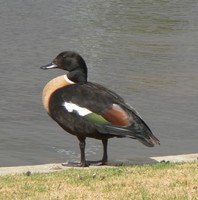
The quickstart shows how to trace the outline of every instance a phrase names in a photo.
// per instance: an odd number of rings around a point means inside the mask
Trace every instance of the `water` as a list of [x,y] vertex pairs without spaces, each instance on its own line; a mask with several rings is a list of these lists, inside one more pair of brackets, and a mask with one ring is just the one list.
[[[1,120],[0,149],[0,166],[25,165],[55,162],[61,162],[79,159],[79,151],[77,139],[66,133],[54,122],[48,117],[43,108],[41,100],[42,89],[49,80],[64,73],[60,70],[41,71],[39,67],[50,62],[58,53],[64,50],[74,50],[80,53],[85,59],[89,68],[89,80],[102,84],[120,94],[129,103],[137,109],[151,128],[156,136],[161,140],[161,146],[153,148],[148,148],[134,140],[120,139],[112,139],[109,143],[109,160],[129,159],[138,156],[151,156],[192,153],[197,153],[197,130],[198,108],[197,104],[198,94],[198,20],[198,5],[197,1],[140,0],[101,0],[97,1],[87,0],[78,1],[48,0],[39,1],[23,0],[12,1],[0,0],[0,60],[1,96],[0,103],[1,109],[0,116]],[[102,154],[101,142],[88,138],[87,143],[87,159],[99,159]]]

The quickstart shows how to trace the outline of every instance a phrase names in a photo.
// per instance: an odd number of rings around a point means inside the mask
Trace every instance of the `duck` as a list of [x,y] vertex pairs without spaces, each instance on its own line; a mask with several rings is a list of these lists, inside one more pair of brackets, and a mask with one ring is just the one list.
[[[128,138],[137,140],[148,147],[152,147],[156,145],[160,145],[160,141],[153,134],[151,130],[139,114],[134,108],[124,101],[122,97],[116,93],[99,84],[87,81],[87,76],[88,72],[85,60],[77,53],[73,51],[63,51],[57,55],[53,61],[49,64],[39,67],[44,70],[58,68],[67,71],[67,73],[50,80],[43,89],[42,98],[43,105],[49,116],[61,127],[67,132],[77,137],[79,142],[80,154],[80,163],[74,164],[81,167],[87,167],[91,165],[106,165],[108,160],[107,148],[109,139],[114,137],[121,138]],[[86,138],[93,138],[102,141],[103,149],[103,155],[102,160],[96,161],[88,161],[85,154]]]

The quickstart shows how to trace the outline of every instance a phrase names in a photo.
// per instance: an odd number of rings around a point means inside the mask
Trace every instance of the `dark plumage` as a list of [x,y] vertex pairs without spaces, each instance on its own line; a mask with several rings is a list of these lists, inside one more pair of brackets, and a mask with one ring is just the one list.
[[96,164],[105,164],[107,161],[107,143],[109,138],[116,137],[126,137],[139,140],[140,142],[149,147],[152,147],[156,144],[160,144],[159,140],[153,135],[150,129],[135,110],[127,104],[124,101],[119,95],[96,83],[87,82],[87,67],[85,62],[79,54],[70,51],[66,51],[61,53],[48,65],[41,67],[43,69],[59,68],[68,71],[67,75],[57,77],[49,82],[45,87],[43,91],[43,104],[48,113],[64,130],[78,137],[81,154],[81,166],[88,166],[92,163],[85,160],[85,141],[86,137],[102,140],[104,152],[102,160],[95,163]]

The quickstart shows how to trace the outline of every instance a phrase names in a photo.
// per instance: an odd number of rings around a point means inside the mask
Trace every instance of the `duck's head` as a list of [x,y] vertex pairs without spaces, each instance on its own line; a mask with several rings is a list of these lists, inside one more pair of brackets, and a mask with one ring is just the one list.
[[59,68],[65,70],[69,72],[67,75],[68,78],[72,81],[78,83],[86,83],[87,81],[87,68],[86,64],[84,60],[78,53],[71,51],[66,51],[62,52],[58,55],[56,57],[50,64],[43,66],[40,68],[45,70],[48,69]]

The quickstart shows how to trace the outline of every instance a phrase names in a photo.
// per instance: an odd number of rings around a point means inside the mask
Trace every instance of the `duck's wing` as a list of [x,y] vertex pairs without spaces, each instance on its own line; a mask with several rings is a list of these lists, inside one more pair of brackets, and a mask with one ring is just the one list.
[[62,105],[67,112],[74,113],[87,120],[91,123],[94,124],[98,132],[102,134],[108,134],[123,137],[127,137],[137,139],[147,146],[154,146],[154,144],[159,144],[159,140],[153,135],[150,129],[135,110],[128,105],[124,101],[120,96],[104,87],[100,85],[92,83],[89,83],[81,85],[74,84],[61,89],[60,93],[62,100]]

